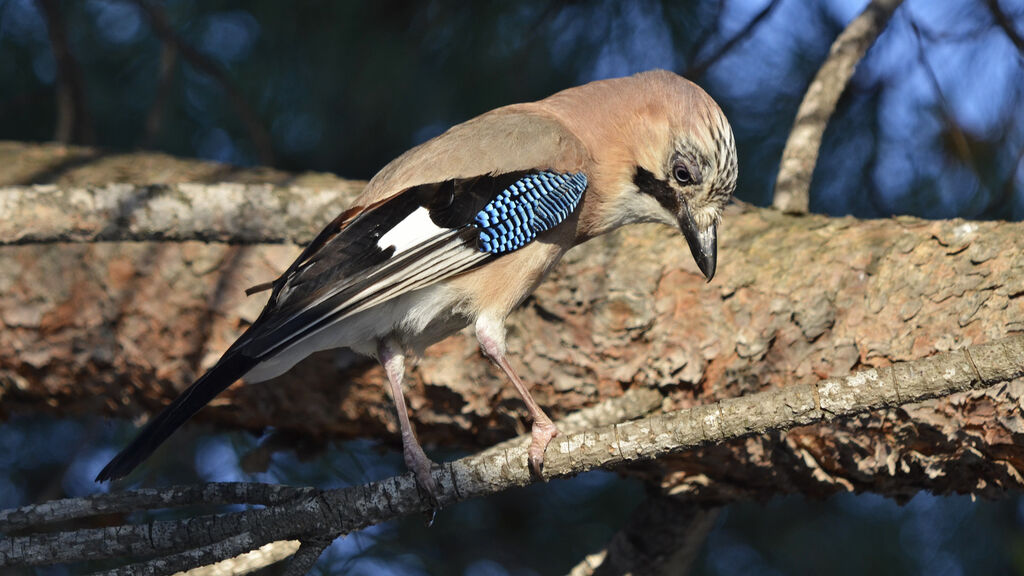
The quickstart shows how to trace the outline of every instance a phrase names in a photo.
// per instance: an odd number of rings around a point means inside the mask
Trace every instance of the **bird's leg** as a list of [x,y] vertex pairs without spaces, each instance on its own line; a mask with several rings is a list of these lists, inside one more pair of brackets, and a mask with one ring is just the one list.
[[439,492],[431,473],[433,463],[425,454],[415,435],[409,418],[402,388],[402,384],[404,377],[404,355],[392,341],[383,340],[378,343],[378,358],[385,370],[390,384],[390,389],[400,424],[404,459],[407,466],[413,472],[419,485],[430,498],[435,509],[439,507],[438,502]]
[[475,324],[476,335],[484,354],[504,372],[524,401],[532,422],[532,438],[528,453],[529,464],[531,472],[536,478],[541,478],[545,450],[550,442],[559,432],[555,425],[534,400],[526,387],[511,366],[506,356],[504,323],[481,315]]

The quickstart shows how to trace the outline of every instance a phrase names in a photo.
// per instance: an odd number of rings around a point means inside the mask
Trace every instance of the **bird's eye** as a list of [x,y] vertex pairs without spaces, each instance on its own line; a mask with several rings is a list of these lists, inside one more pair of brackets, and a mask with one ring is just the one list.
[[673,177],[682,185],[688,185],[693,183],[693,179],[689,171],[685,165],[681,164],[676,164],[673,169]]

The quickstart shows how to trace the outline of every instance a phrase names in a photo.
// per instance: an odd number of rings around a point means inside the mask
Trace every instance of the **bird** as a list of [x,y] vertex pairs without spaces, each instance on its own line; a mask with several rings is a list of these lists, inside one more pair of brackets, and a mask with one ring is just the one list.
[[422,491],[435,503],[441,494],[431,472],[434,465],[418,442],[403,395],[406,359],[421,355],[425,348],[471,325],[483,355],[502,372],[524,401],[532,426],[527,460],[531,475],[541,477],[545,448],[559,432],[510,363],[505,336],[505,321],[572,247],[629,224],[654,222],[672,226],[681,233],[702,275],[710,283],[717,267],[717,232],[723,211],[736,189],[738,166],[733,132],[720,106],[696,84],[670,71],[654,70],[574,86],[537,101],[507,105],[470,119],[405,152],[380,170],[357,198],[314,238],[279,278],[249,291],[271,291],[265,309],[219,360],[145,426],[97,475],[98,483],[126,476],[203,406],[238,379],[258,383],[282,374],[313,352],[344,347],[377,359],[384,369],[400,427],[404,460]]

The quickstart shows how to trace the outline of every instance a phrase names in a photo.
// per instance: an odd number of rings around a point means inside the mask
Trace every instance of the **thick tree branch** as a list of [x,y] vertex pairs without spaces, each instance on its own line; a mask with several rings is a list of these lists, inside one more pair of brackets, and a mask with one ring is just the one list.
[[839,98],[853,74],[857,64],[884,29],[894,11],[902,4],[902,0],[872,0],[860,15],[840,34],[832,45],[828,56],[811,83],[798,110],[797,115],[783,152],[775,188],[774,207],[788,213],[801,214],[808,212],[810,183],[823,135],[829,119],[834,111]]
[[[547,479],[572,476],[590,470],[647,461],[700,447],[839,418],[881,408],[903,406],[932,398],[995,386],[1007,386],[1024,378],[1024,336],[1015,336],[919,360],[808,384],[800,384],[560,436],[548,447],[544,474]],[[419,493],[411,473],[359,487],[329,490],[291,502],[238,513],[137,525],[10,537],[0,541],[0,565],[54,563],[127,556],[172,555],[166,565],[180,570],[179,560],[189,555],[204,561],[218,559],[213,551],[220,544],[234,557],[244,548],[253,549],[277,540],[346,534],[395,517],[429,510],[431,503]],[[526,442],[501,450],[490,450],[442,466],[433,473],[442,493],[440,500],[444,506],[533,482],[527,466]],[[170,569],[150,561],[146,573],[163,574]]]
[[[713,284],[702,283],[683,242],[668,228],[633,227],[575,248],[511,321],[510,346],[543,405],[556,414],[570,413],[636,387],[654,387],[666,394],[665,409],[674,409],[928,355],[1024,330],[1024,255],[1018,247],[1024,224],[997,222],[791,218],[772,211],[732,209],[722,225],[720,271]],[[160,408],[223,351],[262,307],[263,297],[245,298],[243,289],[278,276],[299,250],[291,246],[131,242],[0,247],[0,391],[2,412],[53,410],[133,416]],[[858,417],[855,424],[822,426],[706,448],[635,470],[703,502],[794,491],[820,496],[842,489],[872,490],[889,495],[912,494],[923,488],[993,495],[1021,484],[1017,470],[1024,468],[1019,405],[1024,388],[974,393],[956,405],[945,402]],[[247,182],[262,178],[287,183],[289,176],[266,171],[223,171],[223,167],[156,156],[92,156],[98,159],[63,172],[49,195],[72,194],[64,188],[84,190],[81,214],[63,214],[57,201],[43,201],[36,217],[22,192],[0,195],[1,203],[26,209],[0,222],[24,222],[22,229],[4,228],[9,238],[52,220],[89,238],[104,230],[145,237],[140,222],[156,222],[164,236],[232,234],[233,225],[249,234],[245,241],[307,238],[343,208],[362,185],[322,176],[293,177],[296,182],[316,182],[317,188],[280,190],[269,186],[196,187],[169,185],[107,227],[87,215],[113,187],[88,188],[90,177],[142,179],[146,174],[227,175]],[[222,395],[198,419],[251,430],[269,426],[294,437],[373,437],[396,440],[393,411],[379,370],[350,356],[325,354],[306,361],[273,385],[238,386]],[[512,434],[521,426],[516,397],[480,356],[471,334],[436,345],[413,371],[409,397],[422,439],[429,445],[488,446]],[[53,147],[30,147],[7,161],[16,170],[39,171],[51,151],[77,158],[79,151]],[[205,220],[213,232],[165,224]],[[228,191],[234,201],[218,203],[211,190]]]
[[99,187],[59,188],[55,186],[0,187],[0,245],[47,243],[112,241],[197,241],[239,244],[270,243],[306,244],[351,201],[358,186],[319,190],[225,183],[207,185],[182,183],[141,186],[126,184],[112,184]]

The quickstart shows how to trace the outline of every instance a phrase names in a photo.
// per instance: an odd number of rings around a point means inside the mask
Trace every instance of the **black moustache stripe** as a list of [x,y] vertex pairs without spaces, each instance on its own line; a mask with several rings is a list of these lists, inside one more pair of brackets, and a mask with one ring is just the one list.
[[656,178],[652,173],[641,167],[637,166],[633,179],[634,184],[638,187],[640,192],[652,196],[656,201],[673,215],[679,214],[682,211],[681,200],[677,192],[671,187],[667,181]]

